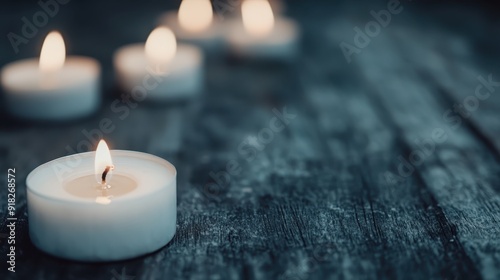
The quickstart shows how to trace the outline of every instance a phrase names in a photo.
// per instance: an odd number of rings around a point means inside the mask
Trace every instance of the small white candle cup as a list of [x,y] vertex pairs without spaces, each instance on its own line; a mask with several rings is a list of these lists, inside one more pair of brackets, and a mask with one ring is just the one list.
[[57,159],[42,165],[33,170],[27,178],[27,192],[29,227],[30,238],[35,246],[48,254],[67,259],[87,262],[114,261],[132,258],[156,251],[167,244],[174,236],[176,229],[176,170],[172,164],[156,156],[138,152],[114,150],[110,152],[115,166],[114,174],[108,182],[111,188],[104,190],[100,189],[94,174],[94,152],[73,155]]
[[[190,99],[196,96],[202,92],[204,81],[204,55],[198,47],[185,44],[177,44],[174,36],[172,40],[163,38],[161,34],[155,39],[153,35],[158,30],[167,28],[161,27],[153,31],[148,39],[153,47],[147,48],[145,44],[133,44],[125,46],[117,50],[114,56],[114,65],[118,83],[121,89],[130,94],[139,101],[147,100],[145,101],[159,102],[174,101]],[[158,52],[155,54],[148,54],[148,48],[150,52]]]
[[205,51],[212,54],[218,53],[222,53],[225,47],[225,43],[223,31],[221,23],[214,18],[212,7],[210,0],[183,0],[179,9],[179,11],[171,11],[164,14],[160,17],[159,22],[160,25],[169,26],[176,35],[177,39],[181,42],[199,46],[201,48]]
[[298,50],[299,29],[294,21],[281,17],[274,17],[271,7],[268,1],[262,0],[248,0],[243,2],[242,7],[242,18],[229,21],[227,25],[227,39],[232,52],[239,57],[268,60],[292,61],[297,56]]
[[[90,115],[98,109],[100,102],[99,88],[100,84],[100,65],[96,60],[88,57],[72,56],[65,58],[64,43],[59,35],[51,36],[51,32],[44,43],[46,55],[42,49],[41,60],[44,55],[47,69],[43,69],[38,59],[26,59],[8,64],[1,70],[1,83],[5,94],[6,108],[10,114],[23,119],[42,121],[65,121],[84,117]],[[51,62],[46,60],[60,60]]]

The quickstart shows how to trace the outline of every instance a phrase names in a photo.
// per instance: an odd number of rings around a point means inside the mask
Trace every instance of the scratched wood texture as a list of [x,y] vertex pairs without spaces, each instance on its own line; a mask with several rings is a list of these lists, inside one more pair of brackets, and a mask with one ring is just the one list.
[[[370,11],[385,9],[388,2],[292,1],[287,6],[287,13],[299,21],[303,31],[302,50],[299,58],[291,64],[245,61],[225,56],[207,59],[206,89],[198,99],[189,103],[154,106],[142,103],[125,114],[112,112],[110,104],[115,100],[111,62],[112,51],[124,44],[144,40],[161,11],[177,6],[174,2],[147,0],[140,2],[120,2],[76,1],[66,4],[16,55],[5,35],[0,42],[0,64],[35,55],[45,34],[54,27],[64,32],[71,53],[94,56],[103,63],[103,108],[95,115],[79,122],[56,124],[36,124],[12,119],[2,111],[0,129],[0,171],[16,167],[17,183],[16,274],[6,271],[6,188],[0,188],[0,241],[1,279],[353,279],[500,279],[500,86],[482,87],[485,100],[472,100],[481,78],[499,81],[500,22],[494,13],[494,6],[469,4],[455,1],[432,3],[401,2],[403,10],[347,63],[339,47],[340,42],[353,43],[354,28],[373,20]],[[91,264],[71,262],[49,256],[34,248],[29,239],[26,209],[25,177],[37,165],[67,154],[86,138],[81,131],[95,129],[104,116],[112,120],[116,130],[104,136],[112,147],[153,153],[170,161],[178,168],[178,218],[176,235],[167,246],[150,255],[122,262]],[[36,2],[9,1],[1,11],[0,34],[20,33],[23,15],[29,17],[40,9]],[[284,130],[273,134],[268,143],[251,141],[268,127],[275,111],[285,109],[294,116]],[[219,184],[210,174],[221,174],[233,160],[239,164],[240,173]],[[457,113],[454,106],[468,100],[470,111]],[[411,166],[401,167],[401,161],[414,162]],[[439,133],[439,142],[429,140]],[[240,144],[252,144],[241,151]]]

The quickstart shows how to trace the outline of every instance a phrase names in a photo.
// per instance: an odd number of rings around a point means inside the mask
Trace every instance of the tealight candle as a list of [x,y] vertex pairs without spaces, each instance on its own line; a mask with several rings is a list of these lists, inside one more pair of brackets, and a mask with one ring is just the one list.
[[172,11],[165,13],[160,19],[160,24],[167,26],[172,29],[180,41],[196,45],[211,53],[220,52],[224,46],[224,42],[223,31],[220,24],[214,18],[212,5],[210,0],[183,0],[179,8],[178,12]]
[[99,91],[100,73],[100,67],[98,62],[92,58],[77,56],[66,57],[65,45],[61,34],[57,32],[52,32],[45,38],[39,59],[26,59],[6,65],[1,72],[1,82],[5,92],[6,108],[11,114],[20,118],[44,121],[59,121],[83,117],[91,114],[98,108],[100,101]]
[[270,4],[267,0],[245,0],[241,6],[242,18],[238,20],[234,19],[228,24],[227,39],[232,51],[237,55],[244,57],[279,60],[289,60],[295,58],[298,48],[298,40],[299,32],[297,26],[293,21],[282,17],[275,17]]
[[174,236],[176,228],[176,169],[172,164],[158,157],[138,152],[115,150],[110,152],[105,142],[101,140],[95,153],[91,152],[60,158],[37,167],[27,177],[27,193],[29,228],[30,237],[34,245],[46,253],[63,258],[81,261],[113,261],[135,257],[152,252],[166,245]]
[[175,36],[169,28],[163,27],[159,27],[151,32],[145,44],[133,44],[121,48],[114,54],[114,65],[118,80],[122,89],[128,92],[136,99],[141,101],[145,99],[156,101],[166,101],[190,98],[201,92],[204,80],[203,63],[203,55],[198,47],[185,44],[177,44]]

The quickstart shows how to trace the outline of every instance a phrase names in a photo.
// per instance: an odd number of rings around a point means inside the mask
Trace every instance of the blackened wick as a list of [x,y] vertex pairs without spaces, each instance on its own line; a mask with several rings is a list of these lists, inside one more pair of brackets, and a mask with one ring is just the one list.
[[106,182],[106,177],[109,172],[109,171],[113,169],[113,166],[106,166],[106,167],[103,173],[102,174],[101,178],[102,180],[102,184],[105,184]]

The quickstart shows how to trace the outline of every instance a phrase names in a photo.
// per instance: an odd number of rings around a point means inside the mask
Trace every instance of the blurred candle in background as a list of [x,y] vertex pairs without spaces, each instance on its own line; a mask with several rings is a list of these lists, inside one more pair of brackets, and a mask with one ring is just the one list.
[[160,25],[165,25],[172,29],[180,41],[197,45],[209,53],[221,52],[224,46],[223,31],[220,24],[214,14],[212,5],[210,0],[183,0],[177,12],[171,11],[164,14],[160,19]]
[[274,15],[270,4],[268,0],[244,0],[241,6],[241,11],[242,15],[241,19],[233,19],[227,23],[227,39],[233,53],[238,56],[259,59],[279,60],[288,61],[293,60],[296,56],[298,49],[298,43],[299,31],[294,21],[287,19],[283,17]]
[[114,62],[115,70],[120,87],[138,101],[148,100],[153,101],[170,101],[190,98],[200,93],[202,90],[204,79],[203,62],[204,58],[202,52],[198,47],[185,44],[177,44],[175,36],[169,28],[165,27],[159,27],[152,31],[145,44],[139,43],[125,46],[117,50],[114,56]]
[[96,111],[100,102],[99,90],[100,76],[100,64],[92,58],[76,56],[66,57],[65,43],[60,32],[50,32],[44,40],[39,59],[26,59],[6,65],[1,71],[1,82],[4,89],[7,109],[12,115],[25,119],[44,121],[64,121],[86,116]]

